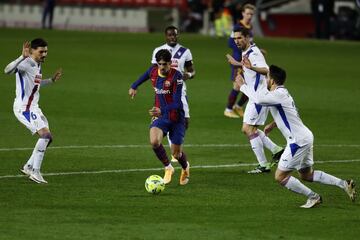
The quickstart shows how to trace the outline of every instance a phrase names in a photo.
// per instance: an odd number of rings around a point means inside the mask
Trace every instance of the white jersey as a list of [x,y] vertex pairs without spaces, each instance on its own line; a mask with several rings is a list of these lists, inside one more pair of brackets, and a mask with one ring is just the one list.
[[[266,86],[265,75],[263,75],[245,67],[243,67],[244,80],[249,86],[253,87],[255,91],[256,91],[262,88],[266,88]],[[267,64],[263,55],[259,49],[259,48],[254,45],[250,45],[250,46],[247,50],[242,52],[242,58],[247,57],[250,61],[252,65],[252,66],[262,68],[269,68]]]
[[30,57],[28,57],[19,64],[16,68],[16,97],[14,103],[14,107],[20,108],[26,111],[33,107],[38,107],[39,96],[39,92],[42,79],[41,65],[36,62]]
[[286,139],[289,145],[290,144],[294,143],[301,147],[308,144],[312,144],[313,140],[313,135],[311,131],[305,126],[300,118],[292,97],[284,86],[279,86],[273,91],[269,91],[266,89],[260,92],[259,91],[255,92],[251,86],[245,84],[241,86],[240,90],[245,93],[248,97],[258,104],[270,107],[270,111],[278,128]]
[[177,44],[173,47],[172,47],[167,44],[165,44],[161,46],[154,49],[151,62],[153,64],[157,64],[155,56],[158,51],[162,49],[164,49],[169,50],[172,55],[172,62],[171,67],[172,67],[184,74],[185,70],[185,62],[192,61],[192,55],[190,50],[179,44]]

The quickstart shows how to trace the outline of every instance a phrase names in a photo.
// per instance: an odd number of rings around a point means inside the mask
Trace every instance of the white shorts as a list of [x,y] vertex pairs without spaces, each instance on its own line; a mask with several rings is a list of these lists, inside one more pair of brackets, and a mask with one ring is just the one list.
[[183,105],[183,109],[185,114],[185,118],[190,118],[189,110],[189,106],[188,104],[186,92],[187,88],[186,87],[185,82],[184,82],[182,90],[182,95],[181,100]]
[[243,122],[249,125],[255,126],[258,125],[264,125],[269,111],[269,108],[264,106],[256,105],[254,102],[250,101],[247,104],[245,109],[243,118]]
[[21,108],[18,108],[14,106],[13,110],[15,115],[18,120],[30,130],[32,134],[34,134],[38,131],[43,128],[48,128],[49,130],[49,125],[47,120],[40,108],[36,107],[32,108],[31,107],[29,112],[25,112],[25,109]]
[[287,145],[282,155],[278,164],[278,169],[282,171],[287,171],[298,170],[309,167],[313,166],[314,163],[313,158],[313,144],[312,142],[308,144],[300,147],[295,144]]

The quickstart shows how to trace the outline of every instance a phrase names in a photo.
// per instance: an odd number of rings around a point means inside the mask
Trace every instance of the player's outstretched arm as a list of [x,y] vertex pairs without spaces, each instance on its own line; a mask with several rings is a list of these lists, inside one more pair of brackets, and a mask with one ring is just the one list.
[[265,67],[258,67],[252,66],[252,64],[249,59],[250,58],[248,58],[244,56],[242,62],[243,66],[258,73],[263,75],[267,75],[268,71],[269,70]]
[[62,72],[63,72],[62,68],[60,68],[56,70],[52,78],[50,79],[54,82],[57,82],[62,76]]
[[53,83],[57,82],[61,77],[62,75],[62,68],[58,68],[60,69],[57,69],[52,77],[47,79],[43,79],[41,82],[41,86],[43,86]]
[[240,62],[235,60],[230,54],[226,54],[227,59],[230,64],[236,67],[241,67],[244,65]]
[[21,56],[16,59],[10,63],[5,67],[4,72],[6,74],[12,74],[16,72],[16,69],[20,63],[28,57],[30,56],[30,42],[26,41],[23,43],[22,52]]
[[132,100],[133,98],[134,100],[135,95],[136,97],[137,91],[138,90],[131,88],[130,88],[128,92]]

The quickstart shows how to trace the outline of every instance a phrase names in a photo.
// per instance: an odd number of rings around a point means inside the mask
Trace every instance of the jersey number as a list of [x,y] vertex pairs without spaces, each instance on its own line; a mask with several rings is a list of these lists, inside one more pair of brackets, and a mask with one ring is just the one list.
[[32,111],[31,113],[31,118],[34,120],[38,119],[37,118],[36,113],[35,115]]

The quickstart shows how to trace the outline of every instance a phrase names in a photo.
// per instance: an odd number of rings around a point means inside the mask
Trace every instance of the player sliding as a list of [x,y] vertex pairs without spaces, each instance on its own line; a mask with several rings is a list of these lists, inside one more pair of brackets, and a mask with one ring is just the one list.
[[355,184],[353,180],[343,180],[319,170],[313,170],[313,142],[314,138],[312,133],[303,123],[300,118],[294,103],[293,99],[284,85],[286,78],[286,72],[282,69],[276,66],[272,65],[269,70],[267,82],[269,91],[265,89],[260,93],[244,82],[244,80],[241,75],[237,76],[236,81],[240,85],[240,90],[244,93],[253,101],[258,104],[268,106],[275,122],[266,126],[265,131],[267,133],[277,126],[287,141],[287,145],[284,152],[281,156],[275,175],[275,179],[283,186],[294,192],[304,195],[308,198],[307,202],[300,207],[304,208],[311,208],[322,202],[321,196],[303,184],[296,178],[291,176],[291,172],[295,170],[299,172],[301,179],[311,182],[317,182],[325,184],[338,186],[346,192],[352,201],[355,201],[356,195]]
[[162,162],[165,167],[165,171],[164,180],[165,184],[170,183],[174,170],[170,162],[162,143],[163,138],[168,134],[171,141],[171,150],[172,154],[178,161],[182,168],[180,179],[180,185],[184,185],[188,183],[190,174],[190,166],[186,156],[182,149],[182,145],[185,137],[185,115],[182,103],[182,91],[183,83],[182,74],[174,68],[171,68],[171,53],[165,49],[161,49],[154,55],[158,66],[152,66],[136,81],[132,84],[129,90],[129,94],[133,99],[137,93],[137,88],[150,78],[155,92],[155,106],[149,110],[149,113],[152,118],[152,122],[150,126],[150,142],[155,153],[158,159]]

